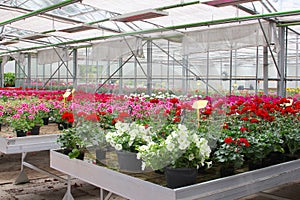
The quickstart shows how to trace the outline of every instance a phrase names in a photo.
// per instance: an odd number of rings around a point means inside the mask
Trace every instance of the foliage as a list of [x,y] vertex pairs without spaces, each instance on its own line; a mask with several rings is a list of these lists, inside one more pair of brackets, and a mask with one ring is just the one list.
[[4,85],[8,87],[14,87],[15,85],[15,73],[7,72],[8,73],[4,73]]
[[219,145],[218,149],[214,152],[214,160],[218,162],[223,164],[227,167],[231,166],[238,167],[242,166],[244,159],[245,148],[249,147],[250,145],[246,138],[237,138],[235,139],[231,137],[227,137],[224,139],[219,141]]
[[97,146],[100,149],[106,149],[108,145],[105,138],[106,133],[104,129],[101,126],[99,122],[99,116],[94,113],[89,114],[85,114],[81,113],[79,118],[77,119],[76,130],[76,131],[87,145],[93,146]]
[[76,128],[70,128],[68,129],[64,129],[62,134],[60,134],[57,140],[57,141],[61,146],[61,148],[69,150],[71,150],[68,154],[69,157],[71,158],[75,158],[79,156],[80,152],[84,151],[86,147],[86,145],[82,139],[82,137],[77,133]]

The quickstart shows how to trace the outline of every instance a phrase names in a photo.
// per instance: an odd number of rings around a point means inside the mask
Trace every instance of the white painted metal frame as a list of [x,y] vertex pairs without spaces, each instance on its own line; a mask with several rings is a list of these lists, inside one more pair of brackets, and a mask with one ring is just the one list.
[[24,170],[24,166],[25,166],[41,173],[48,174],[46,175],[52,176],[58,179],[58,180],[65,181],[65,180],[49,172],[39,168],[32,164],[25,161],[28,152],[33,152],[54,149],[56,149],[60,147],[58,143],[56,141],[58,137],[58,134],[52,134],[48,135],[42,135],[22,137],[6,138],[0,137],[0,152],[7,154],[13,154],[20,153],[22,154],[21,163],[21,169],[19,174],[15,181],[15,184],[25,183],[29,182],[29,180]]
[[50,166],[55,169],[71,176],[85,181],[98,187],[129,199],[136,199],[151,200],[155,199],[174,200],[186,200],[195,199],[208,200],[215,199],[230,200],[253,194],[270,188],[300,179],[300,160],[291,161],[257,170],[243,173],[228,177],[218,179],[196,184],[189,186],[176,189],[171,189],[149,182],[103,167],[77,159],[71,159],[67,156],[54,150],[50,150]]

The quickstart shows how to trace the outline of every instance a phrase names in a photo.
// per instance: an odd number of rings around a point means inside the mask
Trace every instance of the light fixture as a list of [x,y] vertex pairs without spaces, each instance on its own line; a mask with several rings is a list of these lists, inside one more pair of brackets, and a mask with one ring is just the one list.
[[40,34],[32,34],[34,35],[29,35],[22,38],[25,39],[32,40],[41,39],[41,38],[50,37],[48,35]]
[[201,3],[206,4],[211,6],[220,7],[233,5],[237,5],[239,4],[251,2],[256,1],[260,1],[258,0],[210,0],[208,1],[201,1]]
[[76,26],[64,29],[58,30],[62,32],[72,33],[84,31],[88,30],[97,29],[96,27],[85,25],[79,25],[81,26]]
[[143,10],[141,11],[124,14],[114,17],[110,18],[110,20],[114,21],[125,22],[129,22],[142,20],[154,18],[163,16],[167,16],[168,14],[168,12],[152,9],[146,9],[148,10]]
[[2,41],[1,40],[0,45],[8,45],[18,43],[18,41],[14,40],[5,40],[7,41]]

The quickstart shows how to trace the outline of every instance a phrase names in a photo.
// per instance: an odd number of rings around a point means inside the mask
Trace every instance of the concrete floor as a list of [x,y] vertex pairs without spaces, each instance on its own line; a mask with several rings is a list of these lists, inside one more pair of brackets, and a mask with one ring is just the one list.
[[[18,175],[20,170],[20,166],[21,154],[12,154],[10,155],[2,155],[0,158],[0,200],[58,200],[63,199],[67,186],[67,184],[56,179],[27,168],[25,170],[31,182],[23,184],[15,185],[14,182]],[[299,181],[287,184],[246,197],[239,200],[296,200],[300,199],[300,179]],[[72,194],[75,200],[89,200],[100,199],[100,190],[96,187],[77,179],[72,179]],[[26,161],[57,175],[66,178],[66,176],[60,172],[54,170],[49,167],[49,152],[46,151],[29,153],[26,159]],[[116,195],[112,195],[108,200],[124,200],[126,199]]]

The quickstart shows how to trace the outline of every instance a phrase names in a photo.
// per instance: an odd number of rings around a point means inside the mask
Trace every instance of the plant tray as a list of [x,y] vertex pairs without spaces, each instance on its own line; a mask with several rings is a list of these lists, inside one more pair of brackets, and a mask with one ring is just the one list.
[[175,189],[171,189],[154,183],[137,178],[133,176],[129,175],[88,162],[75,159],[71,159],[67,156],[54,150],[50,150],[50,166],[55,169],[71,176],[87,182],[100,188],[119,195],[129,199],[136,199],[151,200],[155,199],[174,200],[179,200],[202,199],[200,200],[217,199],[230,200],[239,198],[246,196],[280,185],[300,179],[300,159],[276,165],[253,171],[250,171],[227,177],[212,180],[188,186]]

